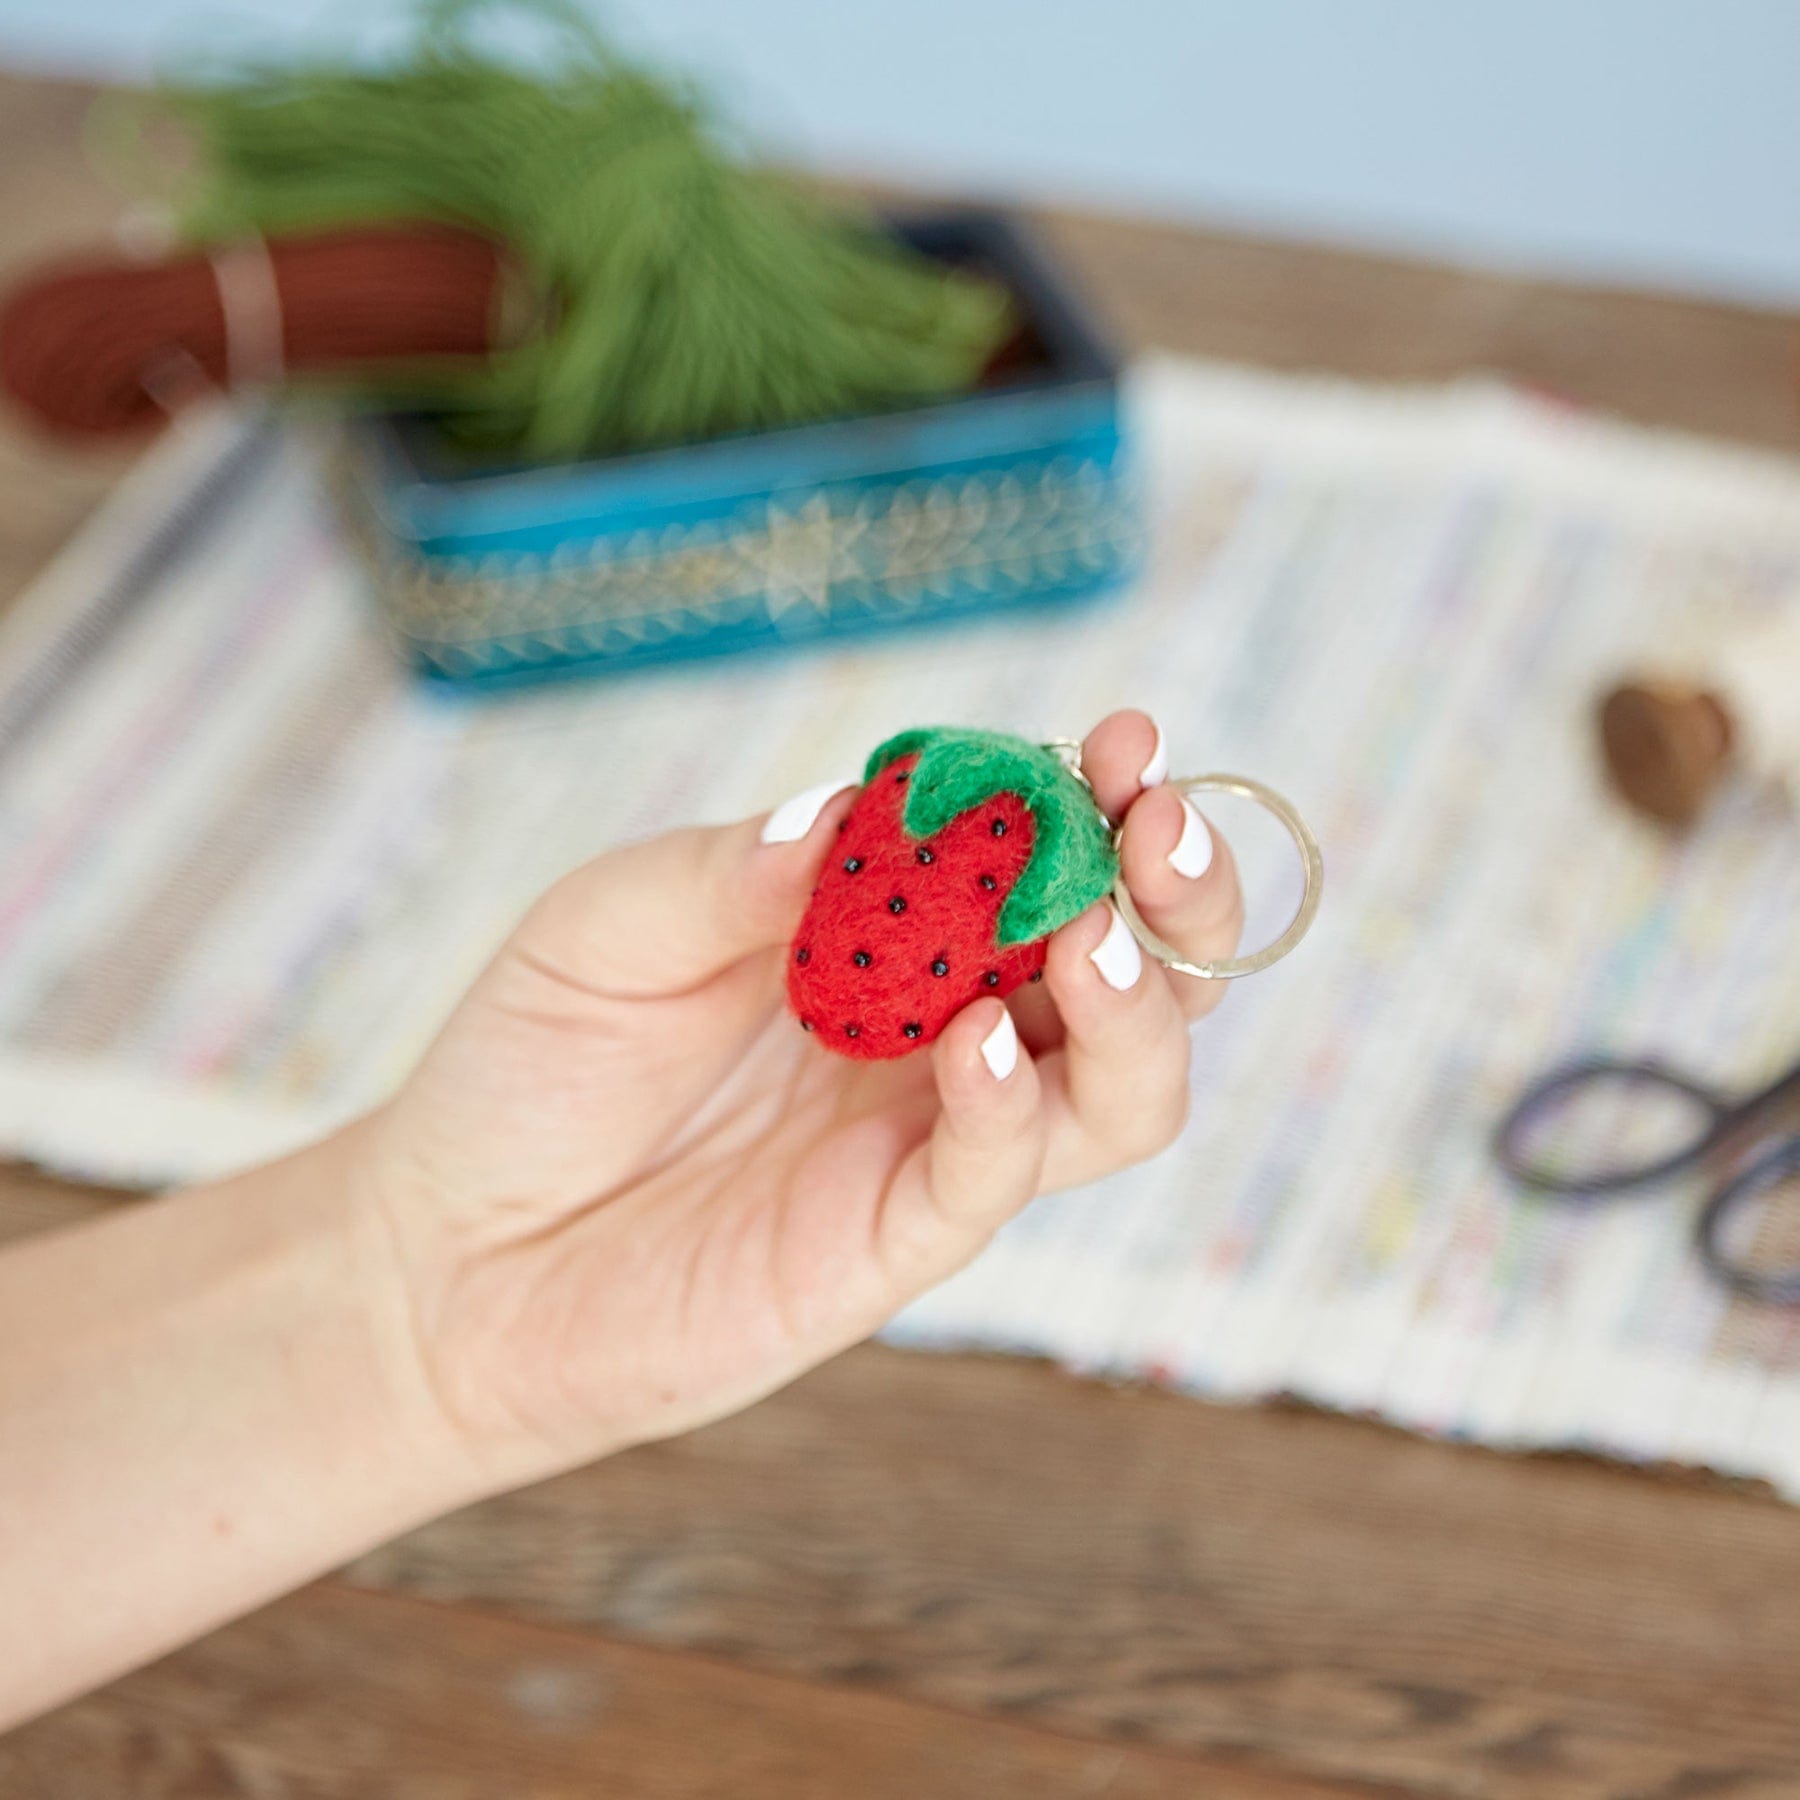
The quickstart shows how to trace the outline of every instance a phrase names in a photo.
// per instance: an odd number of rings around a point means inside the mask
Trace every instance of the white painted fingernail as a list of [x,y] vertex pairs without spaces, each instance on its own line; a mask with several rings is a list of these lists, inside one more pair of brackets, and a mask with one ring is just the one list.
[[764,824],[760,835],[762,844],[778,844],[794,842],[804,838],[830,800],[853,783],[838,781],[821,784],[794,796],[775,809]]
[[1146,790],[1159,785],[1168,778],[1170,764],[1163,732],[1160,724],[1152,720],[1155,731],[1155,744],[1152,755],[1140,775],[1140,786]]
[[1126,991],[1136,983],[1142,971],[1142,955],[1136,939],[1120,913],[1109,906],[1110,922],[1103,940],[1090,954],[1090,959],[1107,985],[1117,991]]
[[1017,1033],[1010,1013],[1003,1009],[999,1020],[980,1045],[980,1053],[989,1071],[997,1081],[1004,1081],[1013,1071],[1017,1064],[1019,1044]]
[[1179,875],[1195,880],[1205,873],[1212,863],[1214,850],[1212,834],[1205,820],[1184,796],[1181,801],[1184,816],[1182,830],[1176,845],[1169,854],[1168,859]]

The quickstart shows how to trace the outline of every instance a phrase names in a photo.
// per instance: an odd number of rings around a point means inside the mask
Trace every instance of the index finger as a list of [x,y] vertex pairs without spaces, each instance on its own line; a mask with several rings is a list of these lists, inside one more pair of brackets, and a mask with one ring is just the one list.
[[[1243,926],[1243,905],[1237,870],[1229,848],[1188,799],[1168,785],[1169,758],[1162,728],[1143,711],[1123,710],[1102,720],[1083,743],[1082,765],[1099,805],[1111,819],[1124,821],[1120,849],[1123,878],[1147,926],[1189,960],[1202,963],[1231,955]],[[1164,978],[1170,982],[1187,1017],[1198,1019],[1222,1000],[1225,984],[1167,971]]]
[[[1186,796],[1165,783],[1143,794],[1129,810],[1121,837],[1120,854],[1124,881],[1146,925],[1188,960],[1200,964],[1229,957],[1237,947],[1245,919],[1241,886],[1231,849]],[[1165,971],[1185,1014],[1191,1019],[1206,1015],[1222,1000],[1227,982]]]

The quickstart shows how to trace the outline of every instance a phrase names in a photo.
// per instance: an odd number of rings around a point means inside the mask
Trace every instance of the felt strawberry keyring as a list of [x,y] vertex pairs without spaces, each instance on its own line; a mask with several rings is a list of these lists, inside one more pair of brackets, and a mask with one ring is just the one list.
[[958,1011],[985,993],[1003,997],[1042,973],[1048,936],[1112,890],[1120,872],[1111,832],[1088,787],[1057,752],[1002,733],[958,728],[920,728],[901,733],[877,747],[790,950],[788,1000],[801,1025],[837,1054],[868,1061],[900,1057],[931,1043]]

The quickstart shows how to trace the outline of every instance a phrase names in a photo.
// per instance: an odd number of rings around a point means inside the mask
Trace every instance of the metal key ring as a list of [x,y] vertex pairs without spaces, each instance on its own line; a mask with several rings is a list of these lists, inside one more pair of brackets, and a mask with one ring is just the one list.
[[[1142,948],[1166,967],[1198,979],[1227,980],[1263,971],[1286,956],[1305,938],[1316,917],[1323,893],[1323,863],[1319,844],[1297,808],[1285,796],[1254,778],[1223,773],[1172,779],[1168,784],[1184,794],[1206,791],[1228,793],[1260,805],[1284,826],[1298,849],[1303,867],[1303,891],[1295,916],[1286,929],[1270,943],[1253,953],[1201,963],[1190,962],[1149,928],[1136,907],[1121,872],[1112,891],[1113,902]],[[1043,744],[1091,794],[1093,787],[1081,765],[1081,741],[1070,738],[1052,738]],[[1123,825],[1113,830],[1112,843],[1115,853],[1122,847]]]
[[[1323,893],[1323,862],[1318,842],[1294,805],[1277,791],[1250,777],[1220,773],[1174,779],[1169,784],[1182,793],[1223,792],[1252,801],[1274,816],[1286,829],[1300,853],[1303,869],[1303,892],[1294,917],[1285,930],[1269,944],[1251,953],[1200,963],[1191,962],[1149,928],[1138,911],[1121,873],[1113,889],[1113,902],[1142,947],[1166,967],[1201,980],[1228,980],[1262,971],[1285,957],[1303,940],[1317,916]],[[1113,837],[1115,850],[1121,845],[1123,827],[1118,828]]]

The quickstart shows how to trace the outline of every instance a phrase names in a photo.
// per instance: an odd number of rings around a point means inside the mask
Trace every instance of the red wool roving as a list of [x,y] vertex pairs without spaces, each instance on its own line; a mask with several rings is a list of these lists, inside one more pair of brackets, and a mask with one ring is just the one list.
[[787,997],[800,1024],[834,1053],[866,1061],[899,1057],[931,1043],[961,1008],[988,993],[1003,998],[1042,972],[1048,935],[1109,891],[1118,870],[1109,831],[1088,790],[1053,752],[999,733],[933,727],[900,734],[870,756],[863,790],[848,813],[789,953]]

